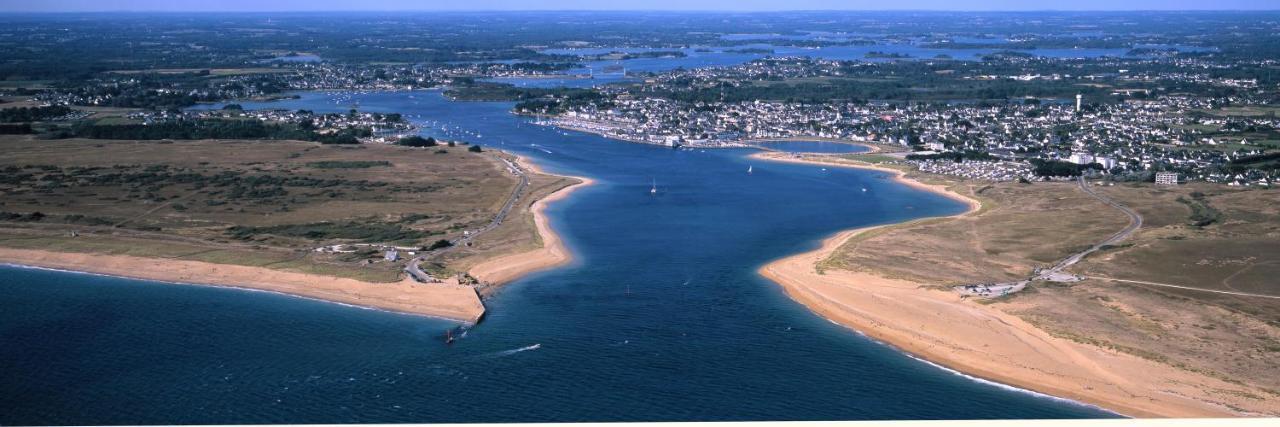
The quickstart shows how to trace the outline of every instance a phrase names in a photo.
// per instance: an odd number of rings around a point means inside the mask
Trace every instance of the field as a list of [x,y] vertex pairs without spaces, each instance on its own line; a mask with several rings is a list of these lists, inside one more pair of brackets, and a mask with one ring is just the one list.
[[[1098,187],[1100,192],[1135,209],[1145,218],[1144,226],[1128,240],[1093,254],[1069,270],[1089,278],[1075,283],[1034,282],[1026,291],[982,303],[1015,315],[1056,336],[1125,353],[1248,386],[1256,392],[1245,399],[1280,399],[1280,366],[1273,363],[1280,355],[1280,299],[1215,293],[1204,290],[1280,296],[1280,258],[1280,190],[1243,189],[1207,184],[1160,188],[1149,184],[1119,184]],[[1084,194],[1072,183],[981,183],[931,175],[913,174],[922,181],[947,185],[953,190],[982,201],[983,209],[963,218],[928,219],[882,229],[852,239],[819,266],[824,269],[848,269],[937,287],[1025,279],[1036,266],[1047,266],[1120,230],[1128,221],[1119,212]],[[1112,281],[1108,279],[1135,280],[1154,284]],[[1195,288],[1183,290],[1159,284]]]
[[[13,136],[0,139],[0,170],[4,171],[0,189],[0,245],[6,246],[177,258],[284,269],[377,281],[397,281],[404,261],[388,262],[382,258],[384,244],[417,249],[486,225],[514,190],[517,180],[492,153],[471,153],[465,147],[418,149],[381,145],[336,146],[284,141],[160,141],[42,140]],[[511,214],[516,219],[476,240],[475,246],[443,259],[445,266],[538,244],[532,225],[525,227],[526,211]],[[532,187],[543,194],[571,183],[560,177],[536,176]],[[321,246],[352,243],[342,251],[315,251]]]

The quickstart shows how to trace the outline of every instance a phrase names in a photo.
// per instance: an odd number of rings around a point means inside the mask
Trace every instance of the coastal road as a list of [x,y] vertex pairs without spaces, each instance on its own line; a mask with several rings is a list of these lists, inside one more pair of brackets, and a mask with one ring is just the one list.
[[1124,213],[1129,219],[1128,226],[1085,250],[1071,255],[1049,268],[1041,270],[1035,275],[1029,279],[1015,282],[982,284],[963,286],[954,288],[963,294],[987,298],[1001,296],[1021,291],[1032,281],[1036,280],[1062,282],[1073,282],[1085,278],[1063,271],[1067,268],[1077,263],[1090,254],[1105,246],[1117,243],[1129,237],[1143,225],[1143,218],[1135,211],[1093,190],[1084,178],[1080,176],[1078,183],[1081,190],[1087,194]]
[[503,206],[486,225],[452,241],[450,246],[427,252],[410,260],[405,269],[408,274],[419,282],[430,282],[433,278],[418,267],[420,263],[430,258],[437,257],[458,247],[468,244],[479,235],[494,229],[501,225],[519,200],[529,185],[528,173],[517,163],[500,156],[489,154],[489,156],[504,163],[510,171],[518,176],[518,183],[509,196]]
[[1091,196],[1124,213],[1129,219],[1129,223],[1126,227],[1104,240],[1085,250],[1067,257],[1050,268],[1042,271],[1037,277],[1038,279],[1053,280],[1061,277],[1063,270],[1077,263],[1085,257],[1105,246],[1114,244],[1129,237],[1143,225],[1143,218],[1135,211],[1103,195],[1096,192],[1090,187],[1084,177],[1079,177],[1078,181],[1080,189]]

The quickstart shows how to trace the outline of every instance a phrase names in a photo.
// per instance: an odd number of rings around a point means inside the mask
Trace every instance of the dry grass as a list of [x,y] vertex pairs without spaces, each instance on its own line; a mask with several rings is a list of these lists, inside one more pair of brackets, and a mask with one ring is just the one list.
[[[398,273],[398,263],[379,262],[377,253],[346,255],[318,255],[309,250],[324,244],[359,242],[422,246],[480,227],[501,207],[517,182],[502,164],[489,156],[467,152],[465,148],[415,149],[381,145],[327,146],[302,142],[225,141],[162,142],[78,140],[41,141],[25,137],[0,137],[0,168],[9,168],[7,174],[31,174],[28,179],[0,186],[0,212],[45,214],[43,221],[0,220],[0,245],[57,248],[61,250],[140,254],[146,256],[177,256],[218,262],[324,272],[359,267],[358,276],[373,276],[392,281]],[[302,235],[261,229],[321,223],[374,225],[398,232],[388,235],[407,236],[394,241]],[[481,257],[537,243],[531,222],[512,221],[480,240],[466,255]],[[101,183],[112,174],[140,176],[157,170],[164,174],[164,179]],[[560,177],[536,178],[534,187],[543,193],[560,183]],[[238,176],[233,185],[218,185],[210,178],[225,174]],[[230,232],[231,226],[258,227],[244,239]],[[367,162],[350,168],[319,167],[327,162],[357,162]],[[252,180],[263,177],[295,180],[252,186]],[[175,178],[180,175],[201,177],[196,180]],[[80,237],[68,237],[74,229]]]
[[1071,183],[1049,183],[1019,184],[1013,183],[983,184],[948,181],[959,192],[983,201],[983,210],[978,214],[955,219],[927,220],[898,226],[849,242],[826,263],[829,267],[868,270],[889,277],[900,278],[933,285],[946,285],[1023,279],[1036,267],[1049,265],[1071,252],[1085,248],[1124,226],[1125,218],[1102,203],[1081,192]]
[[[1034,283],[1027,291],[992,302],[992,306],[1020,316],[1059,337],[1103,347],[1255,387],[1257,399],[1280,398],[1280,365],[1273,363],[1280,355],[1280,300],[1245,297],[1091,279],[1073,284]],[[825,262],[824,267],[855,269],[932,285],[1025,279],[1034,266],[1048,264],[1122,229],[1127,220],[1114,210],[1090,198],[1069,183],[983,184],[935,176],[918,176],[924,180],[949,184],[954,190],[981,199],[985,209],[969,217],[925,220],[891,227],[852,241]],[[1280,295],[1280,227],[1280,190],[1246,190],[1206,184],[1175,187],[1155,187],[1149,184],[1120,184],[1100,188],[1101,192],[1130,206],[1143,215],[1146,225],[1126,242],[1093,255],[1073,268],[1076,273],[1211,289]],[[1190,197],[1193,192],[1202,193],[1208,204],[1222,213],[1219,221],[1201,228],[1190,224],[1191,208],[1177,199]]]

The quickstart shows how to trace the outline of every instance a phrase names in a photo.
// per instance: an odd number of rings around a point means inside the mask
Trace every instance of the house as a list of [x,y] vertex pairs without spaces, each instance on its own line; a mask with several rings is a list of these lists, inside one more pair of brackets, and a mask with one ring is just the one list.
[[1174,172],[1157,172],[1155,176],[1155,184],[1160,185],[1178,185],[1179,179],[1179,175]]

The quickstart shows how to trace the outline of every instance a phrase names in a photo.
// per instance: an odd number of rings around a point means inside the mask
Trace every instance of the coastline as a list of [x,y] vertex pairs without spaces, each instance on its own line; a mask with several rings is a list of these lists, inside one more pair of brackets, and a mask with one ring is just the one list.
[[537,232],[542,242],[542,247],[528,251],[501,256],[484,261],[472,267],[468,273],[479,280],[493,284],[504,284],[529,274],[568,264],[573,261],[573,255],[561,238],[550,225],[549,219],[544,211],[549,204],[565,198],[578,189],[595,184],[594,180],[584,177],[559,175],[546,173],[525,156],[515,155],[519,162],[531,172],[546,175],[562,176],[579,180],[579,182],[560,189],[531,203],[529,210],[532,215]]
[[[243,290],[269,292],[364,308],[432,317],[473,324],[483,317],[485,308],[475,288],[458,284],[451,280],[442,283],[422,284],[407,277],[398,282],[376,283],[352,279],[247,266],[175,259],[7,248],[0,247],[0,263],[23,268],[35,268],[186,285],[223,287]],[[535,200],[530,206],[537,232],[543,243],[542,247],[529,251],[501,256],[484,261],[472,268],[470,272],[474,277],[496,284],[505,283],[531,273],[567,264],[572,261],[572,254],[552,227],[544,210],[548,204],[566,198],[576,189],[595,183],[590,178],[572,177],[581,181]],[[546,174],[525,157],[517,156],[520,162],[533,173]]]
[[4,248],[0,248],[0,263],[39,268],[70,271],[176,284],[199,285],[271,292],[354,306],[447,319],[467,323],[476,323],[484,313],[484,308],[474,290],[470,287],[454,284],[419,284],[408,279],[393,283],[376,283],[344,278],[275,270],[265,268],[172,259]]
[[[766,151],[750,154],[749,158],[770,161],[850,168],[878,171],[891,174],[894,181],[910,187],[934,193],[965,204],[969,207],[964,213],[943,217],[944,218],[965,216],[980,210],[982,206],[978,200],[953,192],[943,185],[923,183],[906,177],[906,172],[897,169],[887,168],[870,164],[858,164],[839,162],[825,162],[807,159],[787,153]],[[874,150],[878,148],[868,144]]]
[[[819,248],[773,261],[760,267],[758,273],[783,287],[787,295],[822,317],[930,363],[976,378],[1103,408],[1123,415],[1139,417],[1212,417],[1253,415],[1274,411],[1240,399],[1230,402],[1212,401],[1202,393],[1204,389],[1233,390],[1237,387],[1224,381],[1122,353],[1055,337],[1020,318],[991,306],[973,303],[952,292],[928,288],[926,284],[883,277],[867,272],[842,270],[818,271],[816,266],[850,240],[862,234],[898,224],[892,224],[841,231],[823,240]],[[942,218],[959,218],[979,212],[983,206],[976,200],[948,190],[945,186],[927,184],[907,178],[904,171],[868,165],[816,161],[770,153],[756,153],[751,156],[759,159],[866,169],[892,173],[897,182],[968,203],[966,212]]]

